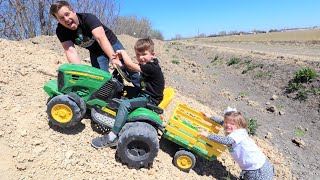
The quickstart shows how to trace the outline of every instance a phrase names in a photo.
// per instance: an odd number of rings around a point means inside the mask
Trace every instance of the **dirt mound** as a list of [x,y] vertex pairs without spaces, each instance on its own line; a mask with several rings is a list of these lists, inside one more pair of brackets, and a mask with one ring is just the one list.
[[[91,139],[102,135],[94,131],[92,122],[88,119],[84,119],[80,125],[73,129],[66,130],[48,127],[46,109],[46,103],[48,97],[42,88],[47,81],[57,77],[56,71],[60,65],[67,62],[61,46],[56,37],[48,37],[44,36],[19,42],[0,39],[0,59],[1,75],[0,86],[1,91],[0,100],[1,104],[0,113],[0,143],[1,147],[0,160],[0,179],[127,179],[220,179],[224,177],[236,178],[241,170],[226,151],[217,161],[211,162],[199,158],[195,168],[188,173],[180,172],[172,163],[172,156],[168,142],[162,142],[160,151],[151,168],[147,169],[131,169],[119,162],[115,155],[115,149],[110,148],[97,150],[90,146]],[[220,80],[213,74],[208,75],[206,67],[190,60],[199,60],[195,57],[202,48],[197,46],[183,46],[189,55],[189,59],[184,56],[180,49],[171,42],[155,41],[158,54],[166,79],[166,86],[172,86],[176,92],[176,96],[165,112],[165,119],[169,118],[177,102],[184,103],[197,110],[219,115],[227,103],[216,101],[215,106],[203,100],[203,98],[211,101],[210,89],[212,84],[219,84]],[[293,179],[288,161],[270,142],[254,137],[258,145],[271,160],[275,164],[277,179]],[[129,54],[133,55],[132,47],[137,39],[121,34],[119,38],[127,49]],[[87,50],[79,49],[82,60],[88,60]],[[223,92],[219,92],[221,97],[226,97],[227,89]],[[179,65],[172,62],[174,59],[181,60]],[[198,93],[200,88],[202,94]],[[84,65],[88,63],[83,61]]]

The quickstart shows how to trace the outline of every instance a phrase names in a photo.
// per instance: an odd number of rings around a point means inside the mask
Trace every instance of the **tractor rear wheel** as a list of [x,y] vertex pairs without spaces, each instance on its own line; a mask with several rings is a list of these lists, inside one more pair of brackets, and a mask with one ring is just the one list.
[[180,169],[181,171],[188,172],[195,166],[196,160],[195,155],[190,152],[185,150],[181,150],[176,152],[173,161],[174,165]]
[[157,155],[159,150],[159,141],[158,137],[157,132],[154,127],[147,123],[140,123],[138,127],[132,124],[131,123],[130,128],[128,128],[120,134],[117,149],[117,154],[123,163],[128,164],[128,166],[136,168],[147,167],[152,163],[154,159]]
[[47,112],[49,120],[52,124],[64,128],[73,126],[77,124],[82,120],[83,114],[81,111],[81,109],[75,101],[67,95],[59,95],[54,97],[48,102],[47,107]]

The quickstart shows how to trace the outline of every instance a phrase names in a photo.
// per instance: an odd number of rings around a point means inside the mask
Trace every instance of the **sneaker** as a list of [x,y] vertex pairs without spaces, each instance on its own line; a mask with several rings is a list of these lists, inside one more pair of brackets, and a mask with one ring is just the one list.
[[105,135],[105,136],[92,139],[91,145],[95,148],[98,149],[106,147],[112,147],[117,145],[118,141],[118,137],[117,137],[112,141],[111,142],[108,135]]

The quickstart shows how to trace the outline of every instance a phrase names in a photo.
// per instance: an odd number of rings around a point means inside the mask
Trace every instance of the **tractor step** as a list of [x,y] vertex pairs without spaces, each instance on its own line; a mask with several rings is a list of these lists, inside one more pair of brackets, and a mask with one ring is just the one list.
[[114,124],[115,120],[114,117],[107,116],[109,115],[105,113],[98,110],[94,108],[92,108],[91,111],[92,120],[101,125],[106,126],[110,128],[112,128]]

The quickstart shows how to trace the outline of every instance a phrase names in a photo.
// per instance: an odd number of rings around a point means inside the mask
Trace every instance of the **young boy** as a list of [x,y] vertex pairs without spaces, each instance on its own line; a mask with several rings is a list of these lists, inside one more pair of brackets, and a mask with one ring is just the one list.
[[124,61],[125,66],[131,70],[135,72],[140,72],[140,83],[141,91],[137,97],[132,99],[128,99],[121,102],[116,117],[114,125],[110,133],[102,137],[94,138],[91,143],[93,147],[98,148],[109,147],[117,145],[118,138],[118,134],[124,125],[126,121],[128,114],[135,109],[139,107],[146,107],[147,103],[151,102],[157,105],[161,102],[163,98],[164,83],[164,77],[160,66],[158,61],[155,57],[154,46],[154,42],[149,38],[144,38],[137,41],[134,47],[136,58],[139,64],[134,63],[129,56],[124,50],[117,50],[115,56],[122,57]]

